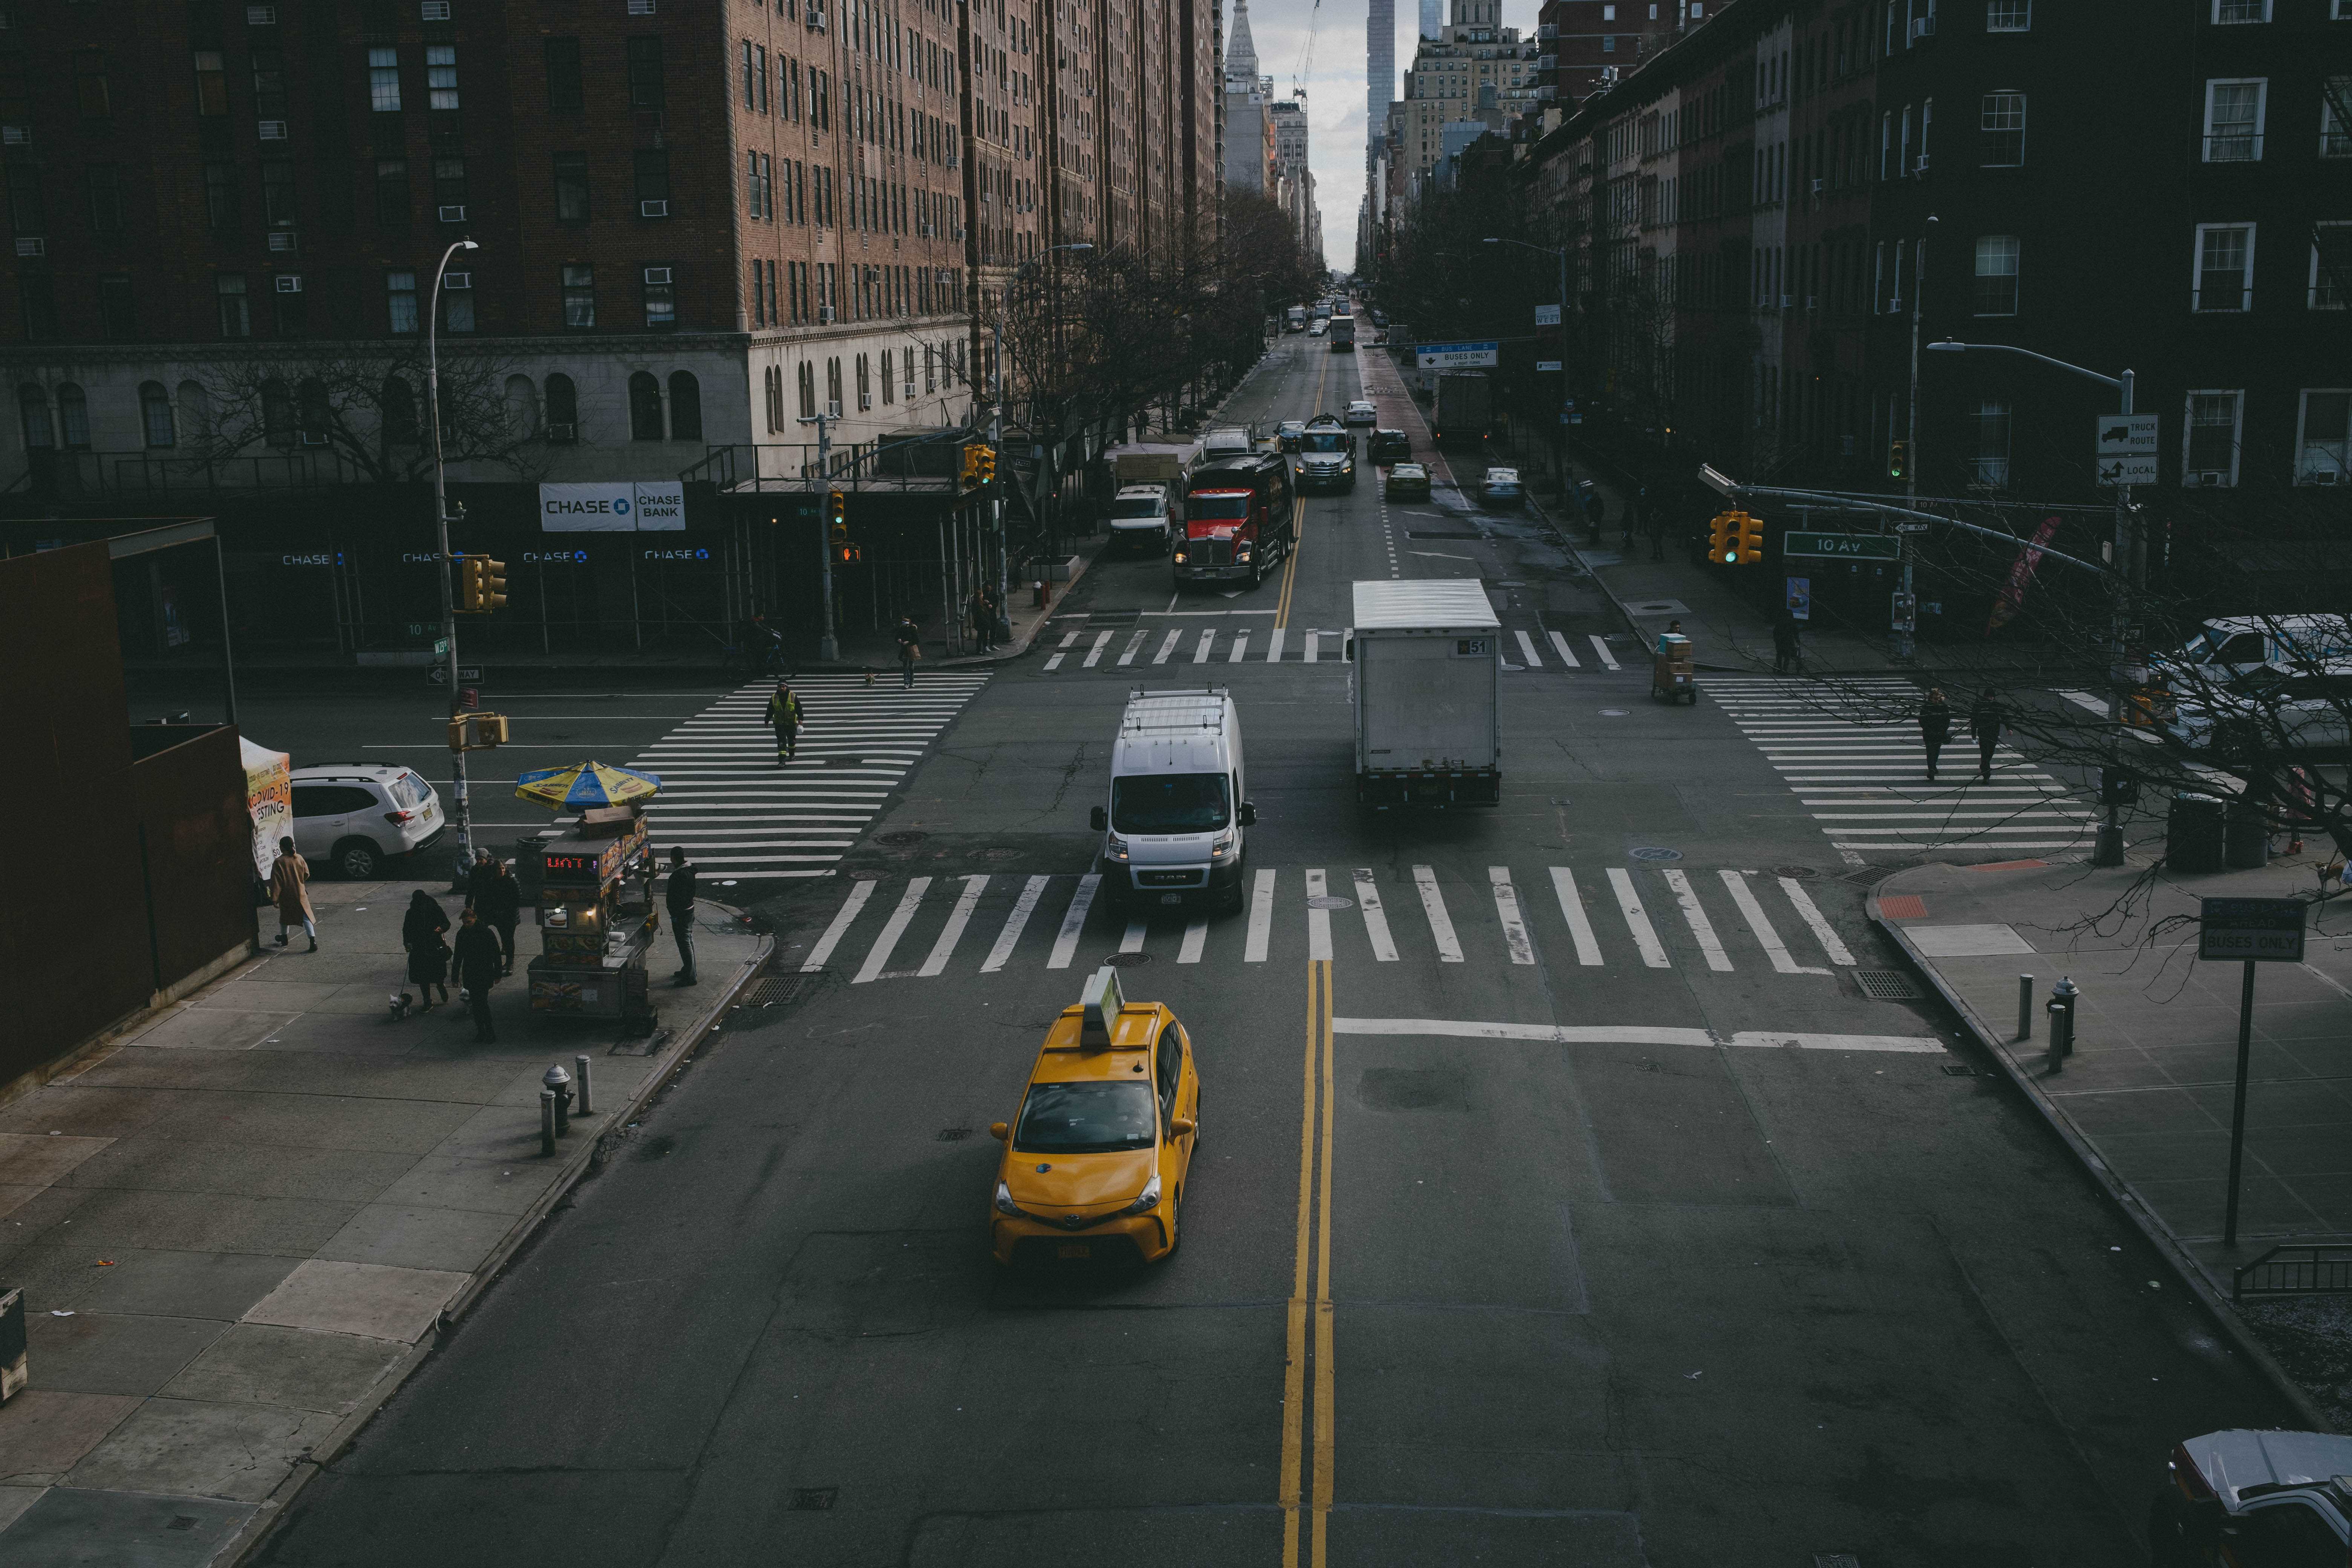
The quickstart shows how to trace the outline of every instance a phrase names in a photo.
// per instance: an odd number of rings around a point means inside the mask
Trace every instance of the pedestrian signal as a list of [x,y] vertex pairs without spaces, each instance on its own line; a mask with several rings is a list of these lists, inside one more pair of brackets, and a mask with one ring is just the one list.
[[507,603],[504,563],[482,555],[467,555],[459,557],[458,602],[457,607],[459,613],[488,614]]
[[1732,514],[1736,521],[1736,531],[1733,542],[1735,563],[1743,564],[1760,563],[1764,558],[1764,544],[1761,521],[1743,511],[1737,511]]
[[1889,479],[1905,479],[1908,473],[1908,440],[1897,438],[1890,442],[1887,468]]

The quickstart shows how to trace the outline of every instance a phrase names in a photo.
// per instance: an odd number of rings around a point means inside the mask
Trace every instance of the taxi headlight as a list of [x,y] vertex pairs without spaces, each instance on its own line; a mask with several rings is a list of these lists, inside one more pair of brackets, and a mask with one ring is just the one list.
[[998,1212],[1006,1215],[1018,1216],[1023,1213],[1013,1200],[1005,1183],[1000,1180],[995,1188],[994,1205]]
[[1121,1215],[1134,1215],[1147,1212],[1157,1206],[1160,1197],[1161,1187],[1159,1173],[1155,1172],[1139,1196],[1121,1211]]

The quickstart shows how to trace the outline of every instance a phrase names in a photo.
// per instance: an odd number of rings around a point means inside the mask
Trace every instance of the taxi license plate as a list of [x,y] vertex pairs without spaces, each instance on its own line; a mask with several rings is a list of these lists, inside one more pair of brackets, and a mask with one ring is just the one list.
[[1161,893],[1160,901],[1163,905],[1177,905],[1181,903],[1181,895],[1174,892]]
[[1056,1249],[1057,1258],[1063,1259],[1081,1259],[1087,1258],[1091,1256],[1089,1244],[1059,1244]]

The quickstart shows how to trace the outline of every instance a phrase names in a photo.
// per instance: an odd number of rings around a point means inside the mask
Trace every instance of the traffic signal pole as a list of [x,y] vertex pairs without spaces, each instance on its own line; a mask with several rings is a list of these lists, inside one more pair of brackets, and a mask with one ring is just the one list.
[[[826,515],[820,517],[819,534],[821,614],[818,656],[820,662],[831,663],[838,660],[839,649],[835,626],[832,557],[831,518]],[[822,411],[814,416],[799,419],[799,423],[817,426],[818,479],[830,490],[829,457],[831,415]]]
[[[433,438],[433,501],[441,568],[442,626],[449,717],[456,721],[461,710],[457,658],[455,576],[457,564],[450,551],[437,369],[437,306],[449,259],[459,249],[478,249],[475,241],[460,238],[446,249],[436,271],[427,318],[427,413]],[[452,892],[463,888],[472,857],[470,813],[465,751],[460,746],[451,746],[453,817],[457,845]]]

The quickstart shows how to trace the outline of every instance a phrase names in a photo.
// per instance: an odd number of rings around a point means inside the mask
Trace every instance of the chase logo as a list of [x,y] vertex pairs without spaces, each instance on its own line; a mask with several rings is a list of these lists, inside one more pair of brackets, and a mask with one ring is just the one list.
[[614,498],[611,508],[616,515],[628,516],[632,510],[632,501],[626,497]]

